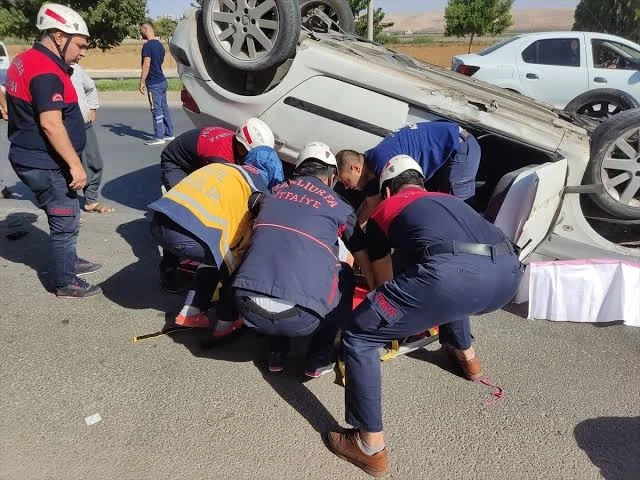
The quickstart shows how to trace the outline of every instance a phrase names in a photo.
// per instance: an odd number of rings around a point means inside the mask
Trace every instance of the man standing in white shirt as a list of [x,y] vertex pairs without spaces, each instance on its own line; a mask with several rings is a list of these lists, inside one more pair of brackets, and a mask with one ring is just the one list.
[[103,168],[103,160],[100,152],[96,133],[93,127],[96,116],[96,111],[99,107],[97,89],[94,81],[79,64],[73,64],[73,72],[71,79],[77,93],[78,101],[85,123],[87,143],[81,158],[87,177],[87,184],[84,190],[85,204],[84,208],[86,212],[103,213],[111,213],[114,209],[98,201],[98,192],[101,181]]

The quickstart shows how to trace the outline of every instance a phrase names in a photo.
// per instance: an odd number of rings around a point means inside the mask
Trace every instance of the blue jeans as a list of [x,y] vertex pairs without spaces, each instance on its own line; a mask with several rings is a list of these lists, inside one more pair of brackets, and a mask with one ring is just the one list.
[[469,200],[475,196],[475,182],[481,159],[481,147],[473,135],[467,133],[467,136],[460,145],[459,151],[451,156],[436,172],[425,184],[428,190],[451,194],[465,201]]
[[347,422],[356,428],[371,432],[382,432],[381,379],[379,348],[393,340],[417,334],[438,325],[446,343],[456,348],[465,349],[471,347],[470,315],[484,314],[502,308],[515,296],[522,274],[520,263],[515,253],[490,258],[462,253],[457,255],[447,254],[427,258],[421,263],[410,266],[401,274],[370,293],[365,301],[354,311],[353,322],[342,334],[342,350],[346,369],[345,398]]
[[75,277],[75,266],[77,258],[76,246],[79,229],[80,208],[76,192],[69,189],[68,184],[72,181],[67,170],[58,169],[52,170],[23,167],[14,164],[14,170],[21,181],[30,188],[36,197],[37,206],[46,212],[50,230],[50,265],[49,270],[53,285],[58,288],[71,284]]
[[152,85],[147,85],[147,89],[149,101],[153,117],[155,138],[160,139],[167,137],[173,136],[173,124],[167,100],[167,94],[168,84],[166,80],[164,82]]

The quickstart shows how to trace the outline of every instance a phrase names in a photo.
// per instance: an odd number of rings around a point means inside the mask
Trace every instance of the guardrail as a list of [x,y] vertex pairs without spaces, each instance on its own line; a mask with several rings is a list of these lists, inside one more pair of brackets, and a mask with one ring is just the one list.
[[[140,79],[140,70],[127,70],[105,69],[98,70],[94,69],[87,69],[86,71],[91,78],[95,80],[110,79],[118,80],[129,79]],[[176,68],[163,71],[167,78],[179,78]]]

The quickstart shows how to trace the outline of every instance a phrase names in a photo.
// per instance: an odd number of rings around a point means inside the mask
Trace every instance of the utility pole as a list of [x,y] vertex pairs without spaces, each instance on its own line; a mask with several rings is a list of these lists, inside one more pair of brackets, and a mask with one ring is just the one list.
[[368,0],[367,23],[367,36],[368,40],[373,41],[374,35],[374,9],[373,0]]

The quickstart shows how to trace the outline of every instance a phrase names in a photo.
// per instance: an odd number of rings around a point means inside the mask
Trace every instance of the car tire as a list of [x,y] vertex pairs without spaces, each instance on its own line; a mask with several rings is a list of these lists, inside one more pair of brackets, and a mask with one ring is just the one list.
[[261,71],[281,64],[295,54],[301,28],[301,19],[300,8],[297,0],[205,0],[202,9],[202,22],[210,46],[222,61],[234,68],[244,71]]
[[640,102],[628,93],[620,90],[612,89],[598,89],[588,91],[580,95],[567,104],[564,110],[567,112],[582,115],[602,121],[611,118],[620,112],[640,107]]
[[585,173],[584,184],[602,184],[605,188],[604,193],[592,194],[591,197],[597,206],[609,214],[623,220],[633,220],[640,219],[640,108],[623,112],[600,124],[592,134],[591,157]]
[[[355,32],[355,18],[350,6],[346,0],[300,0],[300,7],[302,19],[302,25],[306,28],[315,32],[340,31],[351,34]],[[320,18],[316,16],[312,13],[316,8],[320,8],[322,12],[328,16],[335,24],[329,25]]]

